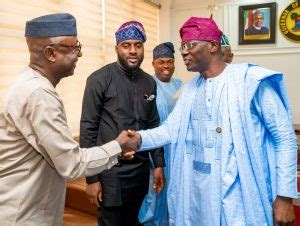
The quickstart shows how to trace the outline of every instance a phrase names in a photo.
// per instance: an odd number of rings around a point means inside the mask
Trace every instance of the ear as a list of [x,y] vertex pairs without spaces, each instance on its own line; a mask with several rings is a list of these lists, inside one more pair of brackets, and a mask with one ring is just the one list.
[[152,62],[152,66],[154,67],[154,59]]
[[56,60],[55,55],[56,57],[55,49],[51,46],[46,46],[44,49],[44,55],[47,60],[51,62],[55,62]]
[[118,51],[118,45],[115,45],[115,52],[117,55]]
[[232,52],[230,55],[230,64],[233,60],[233,58],[234,54]]
[[212,53],[216,53],[220,48],[220,44],[214,41],[213,41],[209,43],[211,44],[210,52]]

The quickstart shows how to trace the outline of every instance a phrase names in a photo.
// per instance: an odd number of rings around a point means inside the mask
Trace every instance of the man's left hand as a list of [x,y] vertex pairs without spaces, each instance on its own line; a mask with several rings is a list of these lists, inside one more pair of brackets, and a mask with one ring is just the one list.
[[274,215],[274,225],[277,226],[293,226],[295,221],[295,214],[293,205],[292,200],[292,198],[277,196],[272,206],[273,207]]
[[165,184],[165,178],[164,171],[163,167],[158,167],[154,169],[153,174],[154,178],[153,183],[153,188],[156,193],[160,193],[163,189]]

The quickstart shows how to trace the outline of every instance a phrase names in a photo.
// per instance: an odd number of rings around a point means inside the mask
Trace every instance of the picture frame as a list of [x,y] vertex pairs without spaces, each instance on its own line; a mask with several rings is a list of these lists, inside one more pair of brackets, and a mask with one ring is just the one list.
[[275,1],[271,3],[248,5],[239,6],[239,45],[248,44],[256,44],[275,43],[276,26],[277,5]]

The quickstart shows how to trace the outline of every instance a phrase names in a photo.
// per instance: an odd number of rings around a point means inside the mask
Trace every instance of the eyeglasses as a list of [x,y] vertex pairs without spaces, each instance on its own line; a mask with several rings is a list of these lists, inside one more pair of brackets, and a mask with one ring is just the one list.
[[76,50],[77,51],[80,52],[82,47],[82,44],[77,40],[76,44],[74,45],[67,45],[59,43],[54,43],[47,46],[52,46],[57,45],[63,47],[72,49],[73,54]]
[[204,42],[202,41],[191,41],[187,42],[181,43],[181,45],[179,49],[180,52],[184,51],[188,51],[195,47],[197,43]]

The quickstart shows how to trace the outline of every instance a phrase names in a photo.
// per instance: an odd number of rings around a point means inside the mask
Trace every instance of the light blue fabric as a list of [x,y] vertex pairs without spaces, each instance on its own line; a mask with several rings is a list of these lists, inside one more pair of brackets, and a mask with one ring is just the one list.
[[186,145],[187,145],[185,158],[184,160],[186,163],[184,167],[189,169],[188,175],[191,175],[189,190],[190,194],[199,194],[190,199],[190,205],[195,207],[191,213],[195,216],[196,219],[201,219],[201,225],[220,225],[220,215],[221,211],[220,204],[220,187],[215,185],[220,184],[220,154],[221,134],[216,131],[216,129],[220,124],[219,110],[222,91],[222,87],[224,86],[224,72],[222,74],[214,78],[205,80],[203,77],[200,78],[191,110],[191,115],[188,127],[188,137],[186,140]]
[[[167,204],[167,189],[169,181],[170,176],[169,165],[171,152],[170,151],[170,145],[165,145],[164,148],[166,165],[164,169],[165,174],[166,178],[165,189],[157,195],[153,189],[153,169],[150,174],[149,188],[149,192],[145,197],[140,210],[139,215],[139,222],[146,226],[167,226],[169,220]],[[168,83],[161,82],[154,74],[153,77],[157,84],[157,96],[156,100],[157,108],[159,115],[161,123],[166,120],[168,116],[175,106],[176,102],[173,98],[183,83],[180,79],[171,78],[170,82]]]
[[[195,157],[191,153],[197,154],[192,148],[195,141],[195,134],[191,125],[191,113],[198,87],[200,86],[202,77],[198,76],[185,87],[181,96],[173,111],[165,122],[160,127],[150,130],[140,132],[143,141],[141,150],[146,150],[171,143],[172,155],[170,162],[171,176],[168,191],[169,224],[181,226],[206,225],[239,225],[273,225],[272,203],[278,195],[293,198],[297,197],[296,174],[296,164],[297,152],[296,139],[291,122],[291,113],[287,93],[282,74],[253,65],[243,64],[231,64],[226,67],[223,77],[220,81],[215,93],[219,92],[219,106],[209,127],[211,132],[218,127],[222,129],[213,146],[215,151],[213,162],[211,159],[211,184],[201,184],[194,168],[206,171],[207,165],[200,163],[194,163]],[[201,213],[205,214],[205,208],[211,208],[214,215],[201,219]],[[213,189],[216,194],[207,196],[209,189]],[[213,136],[218,136],[216,133],[207,133]]]
[[180,88],[183,84],[181,80],[173,78],[171,78],[169,83],[166,83],[161,81],[154,75],[153,77],[157,84],[157,107],[161,123],[165,121],[170,113],[171,113],[176,103],[174,97]]

